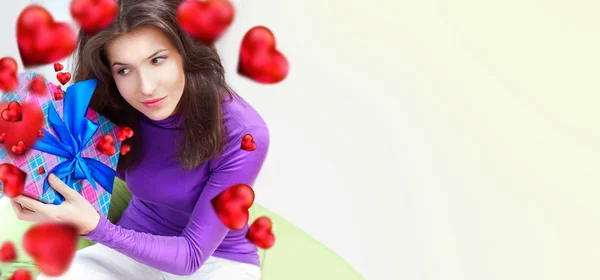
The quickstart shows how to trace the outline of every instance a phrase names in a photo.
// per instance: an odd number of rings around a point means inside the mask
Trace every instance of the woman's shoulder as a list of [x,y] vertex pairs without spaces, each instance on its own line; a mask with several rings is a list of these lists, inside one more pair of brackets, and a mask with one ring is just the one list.
[[238,97],[233,97],[232,99],[224,102],[222,107],[224,120],[226,124],[226,129],[229,136],[235,138],[246,131],[259,129],[264,130],[268,130],[267,125],[263,118],[260,114],[250,103],[243,99]]

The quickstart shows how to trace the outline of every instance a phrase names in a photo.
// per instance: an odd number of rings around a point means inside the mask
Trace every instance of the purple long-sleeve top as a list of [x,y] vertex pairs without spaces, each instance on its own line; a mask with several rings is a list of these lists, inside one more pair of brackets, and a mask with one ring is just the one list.
[[[234,184],[246,184],[252,187],[266,157],[269,144],[269,134],[266,124],[258,113],[245,101],[235,99],[223,104],[223,113],[229,138],[224,153],[192,170],[185,170],[180,163],[172,158],[183,135],[183,115],[175,115],[157,122],[142,115],[137,133],[141,134],[143,159],[137,168],[117,175],[126,182],[133,195],[130,203],[117,224],[113,224],[103,216],[95,229],[84,237],[94,242],[101,243],[126,255],[139,262],[163,271],[178,275],[190,275],[197,271],[211,255],[232,260],[260,266],[256,247],[245,238],[248,226],[240,230],[229,230],[216,215],[210,200]],[[241,149],[242,136],[251,133],[257,148],[253,151]]]

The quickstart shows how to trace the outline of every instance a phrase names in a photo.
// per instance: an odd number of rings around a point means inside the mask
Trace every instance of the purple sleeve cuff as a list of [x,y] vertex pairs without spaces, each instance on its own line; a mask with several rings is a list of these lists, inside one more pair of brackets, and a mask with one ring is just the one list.
[[83,237],[97,243],[99,242],[101,236],[103,236],[106,231],[107,227],[111,225],[112,224],[105,216],[101,215],[100,214],[100,219],[98,224],[92,231],[87,234],[81,235]]

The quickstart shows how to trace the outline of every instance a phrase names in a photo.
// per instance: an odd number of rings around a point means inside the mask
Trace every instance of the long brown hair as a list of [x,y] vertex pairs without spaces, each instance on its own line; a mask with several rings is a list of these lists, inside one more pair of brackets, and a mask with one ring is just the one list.
[[176,10],[182,0],[119,0],[119,12],[113,23],[103,30],[91,36],[80,30],[79,43],[76,53],[76,60],[73,69],[75,82],[91,79],[98,79],[98,84],[90,102],[89,107],[109,119],[118,126],[128,126],[134,129],[134,136],[123,142],[131,146],[130,152],[120,158],[117,171],[123,171],[138,164],[141,158],[139,133],[135,133],[140,112],[127,103],[121,96],[113,79],[105,51],[106,44],[117,37],[140,27],[154,27],[162,31],[171,41],[182,57],[185,79],[183,94],[177,108],[185,113],[184,136],[175,156],[185,169],[192,169],[221,153],[227,140],[221,105],[226,96],[239,98],[227,84],[224,77],[224,69],[214,46],[197,42],[181,29],[177,21]]

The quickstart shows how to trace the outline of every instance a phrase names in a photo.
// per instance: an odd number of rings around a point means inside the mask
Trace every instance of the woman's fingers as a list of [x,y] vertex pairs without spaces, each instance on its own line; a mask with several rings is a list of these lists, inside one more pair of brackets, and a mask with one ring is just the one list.
[[18,203],[22,206],[32,211],[45,214],[49,212],[50,210],[50,206],[41,202],[30,198],[23,195],[20,195],[12,199]]
[[30,210],[26,209],[25,209],[17,202],[10,198],[10,202],[13,209],[18,219],[21,220],[32,222],[36,222],[44,220],[38,215],[38,214]]
[[73,201],[81,197],[81,194],[71,188],[67,185],[59,178],[55,175],[54,174],[50,174],[48,178],[49,183],[52,188],[59,193],[64,197],[66,201]]

